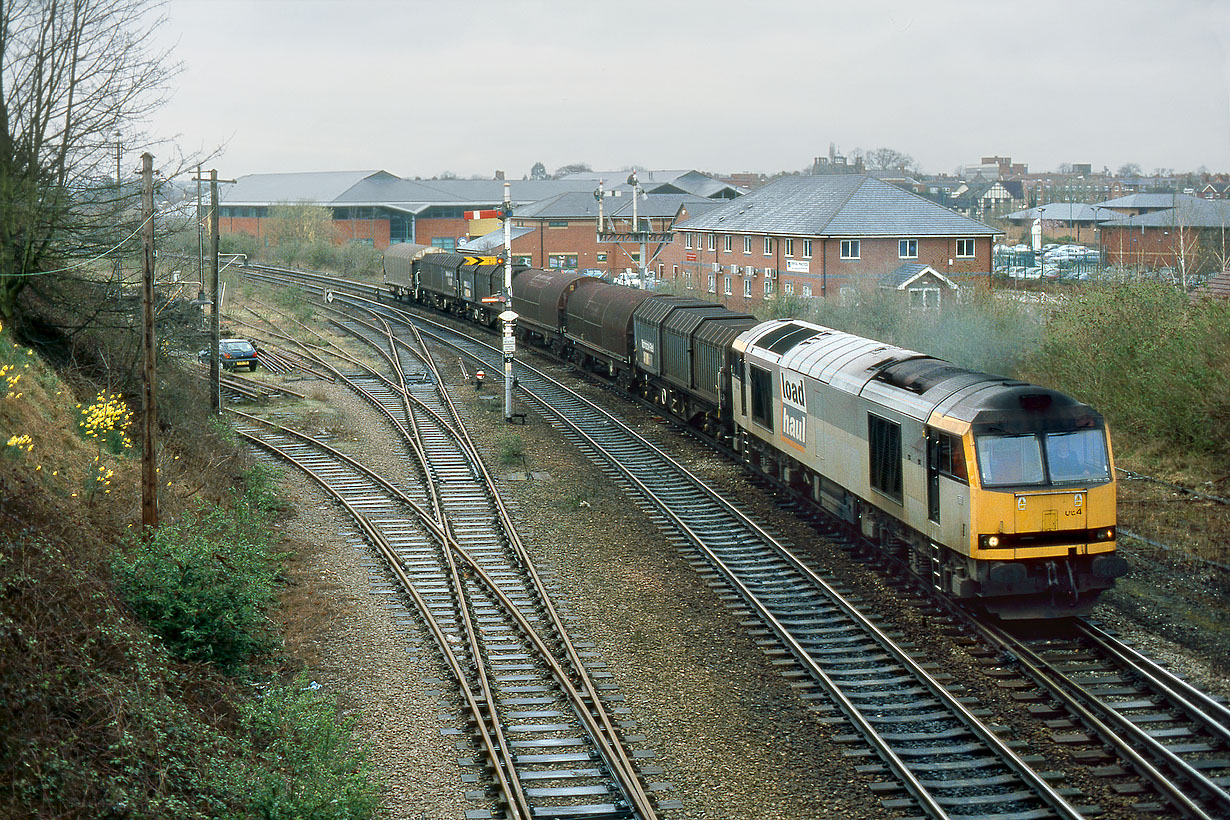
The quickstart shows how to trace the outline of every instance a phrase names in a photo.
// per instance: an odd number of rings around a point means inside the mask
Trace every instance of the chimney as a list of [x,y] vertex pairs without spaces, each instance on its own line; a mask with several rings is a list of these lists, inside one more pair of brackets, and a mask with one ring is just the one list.
[[501,181],[505,180],[505,172],[502,170],[496,170],[494,178],[497,180]]

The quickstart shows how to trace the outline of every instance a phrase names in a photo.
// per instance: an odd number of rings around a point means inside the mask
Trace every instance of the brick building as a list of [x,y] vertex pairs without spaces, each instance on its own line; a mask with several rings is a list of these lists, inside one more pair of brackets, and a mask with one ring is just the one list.
[[720,300],[739,310],[750,310],[777,294],[827,298],[864,287],[877,287],[884,277],[909,262],[925,265],[951,280],[989,275],[996,229],[868,175],[785,176],[742,197],[675,224],[675,241],[665,250],[658,264],[659,277],[676,280],[677,288]]
[[1108,264],[1147,269],[1170,268],[1190,274],[1224,270],[1230,260],[1230,203],[1222,200],[1206,200],[1190,195],[1175,194],[1171,195],[1135,195],[1163,197],[1170,202],[1171,207],[1141,212],[1100,223],[1102,251]]
[[[547,269],[577,270],[616,278],[622,273],[630,273],[639,269],[641,248],[630,237],[617,241],[598,241],[598,202],[593,192],[560,194],[515,210],[513,220],[515,237],[512,246],[514,256],[532,266]],[[647,194],[635,204],[640,228],[659,235],[658,240],[648,244],[645,249],[648,264],[663,250],[663,242],[680,211],[691,208],[693,212],[714,206],[713,200],[688,194]],[[633,230],[632,219],[633,207],[631,189],[621,185],[603,198],[602,209],[606,233],[625,236]],[[484,236],[481,243],[472,242],[463,247],[476,249],[502,247],[502,233],[495,229],[489,238]]]

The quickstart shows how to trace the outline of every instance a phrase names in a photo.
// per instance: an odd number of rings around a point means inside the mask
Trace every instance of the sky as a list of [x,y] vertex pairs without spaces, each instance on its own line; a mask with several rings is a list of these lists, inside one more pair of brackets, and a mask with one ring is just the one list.
[[1010,156],[1035,171],[1056,170],[1062,163],[1091,163],[1092,167],[1230,171],[1230,0],[1038,0],[1020,4],[991,0],[606,0],[168,0],[154,41],[183,66],[148,127],[186,153],[205,152],[222,179],[255,173],[382,169],[403,177],[525,175],[537,161],[549,169],[582,161],[595,169],[694,168],[714,173],[800,171],[835,143],[840,153],[888,146],[911,156],[925,172],[948,173],[988,155]]

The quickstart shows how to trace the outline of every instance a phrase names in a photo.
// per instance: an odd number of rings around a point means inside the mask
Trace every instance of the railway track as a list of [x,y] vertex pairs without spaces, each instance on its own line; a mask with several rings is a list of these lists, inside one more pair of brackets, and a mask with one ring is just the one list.
[[[823,579],[760,526],[733,509],[721,510],[696,479],[602,412],[523,363],[519,367],[518,382],[551,421],[595,459],[668,529],[705,575],[719,576],[755,620],[771,656],[788,657],[833,700],[833,711],[852,723],[885,764],[871,764],[863,770],[895,777],[909,797],[885,799],[885,806],[905,809],[920,808],[930,816],[1028,817],[1081,816],[1098,812],[1096,807],[1071,805],[1071,791],[1054,789],[1021,758],[947,691],[946,680],[912,659]],[[1141,809],[1149,810],[1148,794],[1160,795],[1162,809],[1193,817],[1229,816],[1222,803],[1226,762],[1213,715],[1213,728],[1198,729],[1187,711],[1173,706],[1191,725],[1180,727],[1161,725],[1156,694],[1129,693],[1110,671],[1107,685],[1085,693],[1087,711],[1119,714],[1123,719],[1102,722],[1143,725],[1156,738],[1201,736],[1193,741],[1169,743],[1168,756],[1190,759],[1178,765],[1159,766],[1133,757],[1129,750],[1147,745],[1144,741],[1097,733],[1096,741],[1112,751],[1086,755],[1098,774],[1130,780],[1133,773],[1145,772]],[[431,332],[491,372],[498,372],[499,352],[440,326]],[[1060,696],[1053,695],[1062,712],[1035,701],[1032,710],[1039,719],[1049,719],[1060,739],[1065,720],[1087,720]],[[1090,649],[1056,643],[1039,647],[1039,658],[1071,659]],[[1032,651],[1026,644],[999,643],[983,638],[1014,662]],[[1127,795],[1136,787],[1118,783],[1114,791]],[[805,699],[821,698],[819,691],[804,691]],[[334,279],[321,290],[339,287]]]
[[[523,548],[471,444],[457,427],[430,357],[406,355],[386,332],[386,358],[395,367],[392,379],[351,362],[347,373],[318,358],[315,366],[332,372],[383,411],[401,430],[426,479],[398,487],[322,442],[252,416],[240,415],[240,434],[309,473],[354,516],[426,623],[461,689],[467,724],[477,740],[483,769],[491,775],[496,790],[486,809],[468,813],[472,817],[578,817],[653,818],[657,810],[634,768],[619,725],[583,657],[583,650],[571,641],[538,573],[526,562]],[[374,327],[351,328],[372,343]]]

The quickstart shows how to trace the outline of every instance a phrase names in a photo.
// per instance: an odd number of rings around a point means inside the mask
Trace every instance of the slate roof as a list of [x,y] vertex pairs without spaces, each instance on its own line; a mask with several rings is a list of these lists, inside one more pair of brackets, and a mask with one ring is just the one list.
[[783,177],[708,212],[694,216],[676,225],[676,229],[770,234],[854,237],[863,236],[950,236],[995,235],[1001,232],[988,225],[956,213],[933,202],[867,175],[844,174],[836,175]]
[[[719,195],[733,195],[738,193],[738,188],[695,170],[645,170],[636,172],[638,181],[645,192],[686,193],[709,198]],[[561,181],[591,181],[594,185],[601,180],[621,186],[627,186],[627,180],[632,171],[587,171],[568,174]]]
[[[266,205],[281,202],[306,202],[322,205],[370,205],[385,206],[416,213],[435,205],[495,205],[503,200],[503,181],[446,179],[416,180],[401,178],[385,171],[354,171],[247,175],[223,191],[222,200],[229,205]],[[511,180],[511,193],[514,203],[528,203],[565,192],[583,192],[592,199],[593,184],[584,180]]]
[[338,171],[307,173],[255,174],[241,177],[233,184],[226,185],[221,193],[222,200],[229,204],[271,204],[279,202],[309,202],[315,204],[322,204],[335,201],[365,180],[398,179],[386,171]]
[[1177,201],[1196,198],[1183,194],[1161,193],[1136,193],[1097,203],[1098,207],[1113,208],[1128,208],[1137,209],[1141,208],[1162,209],[1174,207]]
[[922,263],[906,263],[881,277],[880,282],[881,287],[896,289],[903,289],[910,283],[927,274],[933,275],[949,288],[954,290],[958,287],[953,281],[930,266]]
[[[532,219],[596,219],[598,211],[597,202],[592,193],[569,192],[559,194],[515,210],[514,217]],[[706,198],[689,194],[650,194],[639,201],[637,205],[638,218],[673,218],[683,204],[693,207],[704,207],[712,201]],[[604,199],[603,205],[604,215],[610,217],[631,217],[633,200],[628,189],[622,197],[609,196]]]
[[1103,207],[1081,203],[1051,203],[1043,206],[1026,209],[1009,214],[1004,218],[1016,222],[1031,222],[1040,216],[1044,220],[1071,222],[1097,222],[1122,217],[1121,213]]
[[[502,251],[504,244],[504,232],[502,227],[495,230],[457,245],[457,251],[467,251],[479,253],[487,253],[494,250]],[[512,242],[527,234],[533,233],[534,229],[526,227],[520,227],[512,226],[511,231]]]
[[1184,195],[1182,199],[1176,198],[1176,207],[1144,213],[1134,216],[1122,216],[1104,221],[1100,224],[1109,227],[1202,228],[1230,228],[1230,202],[1219,200],[1207,200]]

